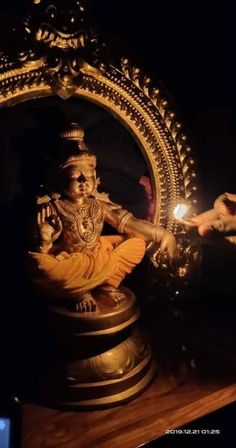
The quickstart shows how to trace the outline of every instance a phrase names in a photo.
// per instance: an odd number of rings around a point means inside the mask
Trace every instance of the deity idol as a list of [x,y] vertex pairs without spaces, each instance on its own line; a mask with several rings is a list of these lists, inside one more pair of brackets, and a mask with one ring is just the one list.
[[[98,192],[97,188],[99,181],[96,175],[96,156],[88,150],[84,142],[84,130],[76,124],[72,124],[70,129],[62,134],[63,139],[76,142],[78,147],[75,152],[68,157],[58,166],[59,186],[54,194],[38,198],[38,205],[39,209],[37,220],[39,244],[35,252],[29,252],[29,257],[35,268],[34,281],[44,289],[47,293],[55,298],[66,300],[76,312],[96,312],[99,308],[99,298],[103,298],[107,306],[118,307],[125,299],[125,294],[119,288],[123,279],[142,259],[145,253],[147,243],[153,241],[159,244],[161,253],[173,258],[176,254],[176,242],[174,236],[169,231],[150,222],[135,218],[132,213],[128,211],[121,206],[112,202],[107,194]],[[102,235],[104,223],[108,223],[116,229],[119,234],[113,235]]]

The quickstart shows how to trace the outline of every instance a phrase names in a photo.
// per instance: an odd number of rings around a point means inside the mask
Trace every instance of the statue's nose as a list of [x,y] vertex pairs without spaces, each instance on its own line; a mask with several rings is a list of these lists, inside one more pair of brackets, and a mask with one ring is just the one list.
[[84,183],[86,180],[85,176],[82,174],[78,177],[78,181]]

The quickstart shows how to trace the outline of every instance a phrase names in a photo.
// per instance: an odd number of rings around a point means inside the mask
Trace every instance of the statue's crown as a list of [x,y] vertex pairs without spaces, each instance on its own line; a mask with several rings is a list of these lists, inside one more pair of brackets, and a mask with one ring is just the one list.
[[61,132],[61,136],[64,140],[77,142],[78,146],[78,154],[69,157],[60,167],[64,169],[72,165],[82,165],[80,164],[86,165],[94,170],[96,167],[96,158],[95,154],[91,153],[84,142],[84,130],[76,123],[70,123],[70,127]]
[[76,123],[71,123],[70,126],[61,132],[61,137],[66,140],[73,141],[75,141],[79,143],[83,143],[84,145],[84,132],[83,128]]

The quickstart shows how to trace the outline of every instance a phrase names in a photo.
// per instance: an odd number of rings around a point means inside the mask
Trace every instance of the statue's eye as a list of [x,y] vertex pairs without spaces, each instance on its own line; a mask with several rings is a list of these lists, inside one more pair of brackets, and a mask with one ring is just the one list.
[[46,10],[46,12],[47,16],[51,18],[52,19],[54,19],[56,16],[57,12],[57,8],[55,6],[51,5],[50,4]]

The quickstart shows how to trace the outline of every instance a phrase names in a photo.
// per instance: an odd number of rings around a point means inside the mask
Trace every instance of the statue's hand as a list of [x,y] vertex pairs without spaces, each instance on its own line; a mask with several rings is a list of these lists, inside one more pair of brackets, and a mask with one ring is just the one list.
[[46,253],[52,248],[53,242],[57,239],[60,234],[62,229],[62,225],[60,220],[57,216],[51,215],[50,207],[46,207],[41,209],[37,217],[37,221],[39,230],[40,242],[40,251]]
[[55,215],[51,215],[48,219],[48,221],[51,227],[53,228],[52,241],[55,241],[60,235],[62,231],[62,223],[59,217]]
[[46,222],[39,224],[39,230],[40,238],[42,242],[46,242],[47,243],[52,242],[52,235],[54,231],[53,227],[48,223]]
[[166,229],[162,229],[161,232],[161,239],[159,239],[160,245],[160,251],[161,255],[168,255],[168,257],[172,259],[177,257],[177,245],[176,240],[173,234],[167,230]]
[[53,227],[48,223],[46,222],[44,222],[39,224],[39,228],[40,244],[40,252],[45,253],[46,253],[51,249],[53,244],[52,235],[54,231]]

